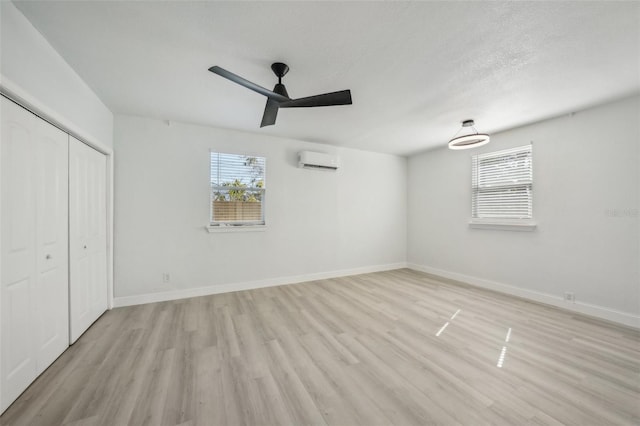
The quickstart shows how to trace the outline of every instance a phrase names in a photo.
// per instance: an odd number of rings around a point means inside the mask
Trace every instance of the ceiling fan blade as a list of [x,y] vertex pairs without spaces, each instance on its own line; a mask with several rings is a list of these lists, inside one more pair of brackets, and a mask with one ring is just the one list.
[[233,82],[249,89],[265,96],[276,101],[282,102],[291,100],[290,98],[271,91],[263,87],[249,81],[237,75],[218,66],[212,66],[208,70],[214,73]]
[[271,99],[267,99],[267,100],[262,120],[260,127],[270,126],[275,124],[278,111],[279,107],[279,103]]
[[352,104],[352,100],[350,90],[344,90],[335,92],[318,95],[286,101],[279,102],[279,107],[284,108],[309,107],[331,106],[338,105],[348,105]]

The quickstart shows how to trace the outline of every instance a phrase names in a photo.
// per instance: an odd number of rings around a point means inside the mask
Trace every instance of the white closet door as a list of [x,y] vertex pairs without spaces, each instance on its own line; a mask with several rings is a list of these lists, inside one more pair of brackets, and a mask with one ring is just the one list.
[[68,345],[68,320],[67,175],[67,157],[68,135],[2,97],[1,104],[1,124],[2,131],[0,147],[1,167],[2,220],[0,228],[2,273],[0,279],[1,302],[1,324],[0,411],[4,410]]
[[69,155],[69,183],[70,287],[70,342],[75,342],[90,325],[107,310],[108,300],[107,276],[106,171],[106,156],[70,136]]
[[1,328],[2,348],[2,411],[25,389],[37,375],[36,370],[35,342],[31,337],[33,320],[31,303],[35,287],[35,263],[36,259],[35,222],[36,210],[34,192],[34,161],[35,145],[32,136],[33,115],[3,98],[2,99],[2,137],[1,141],[2,173],[2,235],[2,324]]
[[69,295],[68,218],[68,135],[40,119],[35,119],[35,132],[36,145],[35,166],[37,182],[36,189],[37,221],[36,225],[37,243],[36,263],[37,271],[35,306],[37,369],[39,374],[47,368],[69,345]]

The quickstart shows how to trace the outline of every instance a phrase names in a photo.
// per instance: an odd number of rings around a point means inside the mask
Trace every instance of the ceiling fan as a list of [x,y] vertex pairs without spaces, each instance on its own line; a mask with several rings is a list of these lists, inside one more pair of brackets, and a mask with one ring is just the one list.
[[267,100],[260,128],[275,124],[276,119],[279,108],[318,107],[323,106],[346,105],[352,104],[352,100],[350,90],[345,90],[301,98],[295,99],[290,98],[284,85],[281,80],[289,71],[289,67],[285,63],[275,62],[270,67],[278,78],[278,82],[272,91],[251,82],[241,77],[218,66],[209,67],[209,71],[267,97]]

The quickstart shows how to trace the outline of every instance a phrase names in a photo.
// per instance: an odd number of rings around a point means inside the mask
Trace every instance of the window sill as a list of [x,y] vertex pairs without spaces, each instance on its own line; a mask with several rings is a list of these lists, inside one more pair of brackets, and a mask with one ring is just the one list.
[[537,227],[537,223],[530,221],[501,221],[493,220],[495,221],[483,220],[472,220],[468,223],[470,228],[479,229],[501,230],[512,231],[526,231],[530,232],[535,230]]
[[266,225],[241,225],[237,226],[231,225],[218,225],[214,226],[208,225],[204,228],[210,233],[215,233],[238,232],[264,232],[266,229]]

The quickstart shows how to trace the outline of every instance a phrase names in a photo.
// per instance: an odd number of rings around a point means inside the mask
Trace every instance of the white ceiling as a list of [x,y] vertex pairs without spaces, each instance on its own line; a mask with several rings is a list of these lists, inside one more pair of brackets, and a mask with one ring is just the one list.
[[[80,1],[13,2],[100,97],[113,112],[180,121],[404,155],[444,145],[460,129],[459,121],[473,117],[480,132],[495,132],[587,107],[640,91],[640,2],[256,2],[132,1],[110,2]],[[351,88],[353,106],[280,110],[276,126],[259,129],[266,98],[206,71],[216,64],[269,89],[277,82],[269,67],[274,61],[284,61],[292,68],[283,81],[293,98]]]

